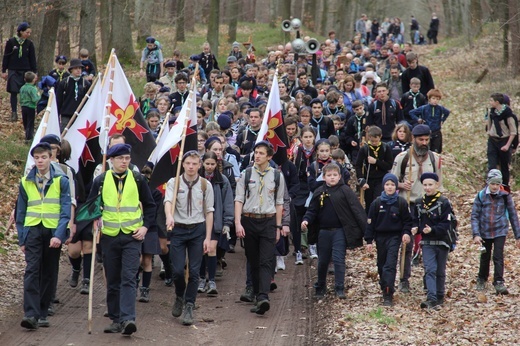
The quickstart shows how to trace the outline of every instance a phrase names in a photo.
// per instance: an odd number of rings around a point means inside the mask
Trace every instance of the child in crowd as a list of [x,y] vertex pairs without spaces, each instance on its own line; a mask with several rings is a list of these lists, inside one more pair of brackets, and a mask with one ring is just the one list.
[[443,124],[449,116],[450,112],[449,110],[439,104],[443,94],[437,89],[431,89],[427,94],[428,100],[428,104],[420,107],[416,109],[410,110],[409,114],[413,121],[425,124],[429,126],[432,132],[430,138],[430,150],[438,153],[442,153],[442,134],[441,129]]
[[158,112],[154,109],[153,109],[148,112],[148,113],[146,117],[147,122],[150,129],[155,139],[157,137],[160,130],[160,116]]
[[394,175],[388,172],[383,178],[382,182],[384,190],[381,194],[370,206],[367,225],[364,238],[367,243],[367,251],[371,253],[373,247],[372,242],[376,240],[377,256],[377,263],[380,287],[383,293],[383,306],[393,306],[393,301],[394,287],[399,250],[401,242],[405,244],[409,243],[411,239],[411,234],[412,220],[406,200],[397,194],[398,178]]
[[405,121],[412,125],[416,125],[416,122],[412,120],[411,116],[409,114],[410,111],[418,108],[422,106],[427,104],[427,98],[420,91],[421,82],[419,78],[413,77],[410,81],[410,89],[408,92],[404,93],[401,99],[401,105],[403,110],[403,114]]
[[363,145],[362,141],[363,141],[365,135],[366,121],[366,111],[364,106],[361,100],[357,100],[352,103],[352,107],[354,112],[353,116],[346,121],[345,130],[340,138],[341,138],[344,146],[352,162],[356,162],[359,150],[359,148]]
[[494,264],[494,275],[493,284],[497,294],[508,294],[508,290],[504,284],[504,247],[509,226],[508,221],[513,229],[517,247],[520,248],[520,226],[514,202],[510,193],[502,188],[502,173],[496,169],[491,169],[487,176],[487,185],[483,190],[479,191],[474,200],[471,216],[471,224],[474,243],[483,247],[481,251],[479,271],[477,279],[476,289],[480,291],[484,290],[489,276],[491,255],[492,255]]
[[37,104],[40,99],[40,95],[36,86],[37,76],[34,72],[29,71],[24,74],[25,83],[20,90],[20,103],[22,112],[22,116],[23,124],[25,132],[25,139],[27,143],[33,139],[34,129],[34,125],[36,114],[36,108]]
[[319,187],[314,193],[308,209],[301,224],[301,228],[305,230],[312,223],[318,231],[318,249],[319,253],[318,268],[318,278],[315,286],[315,297],[319,299],[323,298],[326,292],[326,283],[327,269],[330,262],[334,263],[335,286],[334,288],[336,296],[341,299],[346,299],[344,290],[345,270],[345,257],[347,248],[353,248],[362,245],[362,237],[366,223],[366,218],[356,195],[343,181],[340,167],[335,163],[329,163],[323,167],[323,172],[325,184]]
[[421,234],[422,238],[421,242],[425,275],[424,278],[427,291],[427,300],[422,302],[420,306],[424,309],[438,309],[444,302],[445,291],[446,265],[450,248],[448,232],[450,225],[450,215],[452,212],[452,207],[450,202],[446,197],[442,196],[439,190],[439,178],[437,174],[433,172],[422,173],[420,178],[425,194],[414,201],[415,206],[412,210],[413,227],[412,234]]
[[55,57],[56,68],[51,71],[50,71],[48,75],[55,79],[56,83],[56,85],[63,80],[67,78],[70,74],[65,67],[67,63],[67,59],[65,55],[60,55]]
[[300,121],[299,126],[301,127],[308,126],[312,126],[311,123],[312,112],[309,106],[304,106],[300,108],[299,115]]
[[147,114],[148,112],[151,108],[155,108],[155,101],[158,90],[156,86],[153,82],[149,82],[144,85],[144,94],[140,99],[140,108],[143,114]]
[[95,67],[93,63],[89,58],[89,52],[86,48],[82,48],[79,53],[80,59],[82,64],[84,68],[83,69],[82,75],[86,80],[91,81],[94,77],[96,73]]
[[412,137],[411,130],[409,126],[406,122],[400,122],[396,127],[392,135],[392,142],[389,143],[392,153],[394,159],[399,154],[406,151],[411,146],[412,142]]

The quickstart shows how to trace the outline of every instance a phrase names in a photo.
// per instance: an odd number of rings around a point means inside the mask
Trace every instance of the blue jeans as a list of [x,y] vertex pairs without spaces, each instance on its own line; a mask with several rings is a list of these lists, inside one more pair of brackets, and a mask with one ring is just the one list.
[[346,249],[346,241],[343,229],[341,227],[336,229],[320,229],[319,233],[317,246],[318,252],[318,279],[316,287],[319,288],[326,288],[326,280],[328,265],[332,259],[334,264],[335,276],[335,288],[340,289],[344,288],[345,275],[346,267],[345,263]]
[[376,235],[377,253],[377,263],[380,287],[384,292],[388,287],[388,292],[385,293],[393,294],[394,290],[396,274],[397,261],[401,242],[401,237],[400,233],[380,233]]
[[120,232],[115,236],[102,235],[100,241],[103,257],[103,263],[106,275],[107,285],[107,294],[106,299],[109,318],[114,322],[118,323],[136,319],[135,305],[135,300],[137,288],[136,276],[139,270],[142,242],[133,238],[131,234],[126,234]]
[[[175,226],[171,234],[170,253],[171,262],[172,262],[173,275],[172,275],[175,287],[175,292],[177,297],[184,298],[185,302],[194,304],[197,296],[198,283],[200,275],[200,268],[203,256],[203,244],[206,233],[206,227],[204,222],[193,228],[188,229]],[[184,275],[184,268],[186,261],[186,253],[187,251],[189,262],[189,278],[187,286]]]
[[440,245],[430,245],[424,244],[422,247],[423,259],[427,292],[427,299],[431,301],[437,301],[439,297],[444,297],[445,291],[446,267],[447,260],[449,251],[447,247]]

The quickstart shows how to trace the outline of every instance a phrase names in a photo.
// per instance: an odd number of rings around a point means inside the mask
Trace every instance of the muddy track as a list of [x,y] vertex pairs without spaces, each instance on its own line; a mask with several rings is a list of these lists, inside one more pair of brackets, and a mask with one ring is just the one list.
[[102,329],[111,322],[103,316],[105,309],[103,280],[98,266],[96,270],[93,305],[93,328],[91,336],[87,332],[87,316],[88,296],[79,294],[79,289],[70,288],[67,282],[70,267],[63,256],[61,265],[58,292],[60,303],[56,305],[56,314],[49,318],[52,327],[29,331],[25,330],[18,325],[23,316],[21,305],[13,306],[14,312],[8,316],[2,316],[0,323],[0,346],[19,345],[36,345],[40,346],[53,345],[141,345],[170,345],[174,342],[179,345],[311,345],[313,341],[313,317],[309,286],[311,269],[310,262],[306,261],[304,266],[294,266],[294,256],[289,255],[286,260],[286,271],[280,271],[276,276],[278,287],[270,296],[272,309],[263,316],[259,316],[250,312],[251,304],[240,302],[239,297],[245,287],[245,258],[243,249],[237,249],[237,253],[226,255],[228,265],[223,277],[216,282],[220,294],[216,297],[209,297],[205,294],[198,295],[195,313],[195,324],[190,327],[183,326],[178,319],[171,317],[171,307],[174,295],[173,288],[165,287],[158,276],[158,264],[154,269],[150,294],[152,300],[148,303],[137,303],[137,332],[130,337],[124,337],[118,334],[104,334]]

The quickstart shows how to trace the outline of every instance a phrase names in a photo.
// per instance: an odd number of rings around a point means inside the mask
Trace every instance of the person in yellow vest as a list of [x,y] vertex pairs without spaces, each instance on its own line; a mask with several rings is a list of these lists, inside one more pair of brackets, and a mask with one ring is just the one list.
[[137,331],[135,319],[137,283],[136,276],[139,268],[142,243],[149,227],[153,222],[156,206],[146,179],[140,174],[129,169],[131,157],[131,146],[127,144],[116,144],[108,149],[107,156],[111,161],[112,169],[98,176],[93,182],[89,198],[93,198],[101,191],[103,204],[102,219],[103,223],[100,242],[107,284],[106,300],[108,312],[108,316],[113,322],[103,331],[107,333],[121,333],[125,335],[130,335]]
[[21,179],[16,211],[16,225],[18,233],[19,244],[25,255],[26,267],[24,277],[24,316],[21,322],[21,326],[28,329],[34,329],[51,326],[47,318],[53,294],[53,283],[58,270],[61,244],[68,239],[67,226],[70,220],[71,212],[71,198],[68,178],[51,165],[51,145],[46,142],[41,142],[32,148],[30,153],[36,164],[27,175]]

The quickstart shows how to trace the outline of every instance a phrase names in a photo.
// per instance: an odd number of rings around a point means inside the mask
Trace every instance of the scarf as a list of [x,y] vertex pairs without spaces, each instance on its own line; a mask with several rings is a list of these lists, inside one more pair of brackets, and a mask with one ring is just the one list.
[[312,119],[316,122],[317,126],[316,127],[317,129],[316,140],[317,142],[320,138],[321,140],[320,131],[320,124],[324,117],[322,114],[321,117],[320,116],[319,120],[314,117],[314,115]]
[[36,173],[37,180],[37,184],[38,190],[40,194],[41,199],[45,198],[44,197],[44,195],[45,183],[44,185],[45,176],[39,173]]
[[415,93],[410,90],[410,96],[412,96],[413,100],[413,109],[416,109],[418,107],[417,104],[417,98],[420,94],[420,91],[419,91]]
[[400,148],[401,153],[402,152],[407,150],[409,146],[409,143],[405,142],[401,142],[399,139],[395,141],[395,146]]
[[413,149],[413,155],[418,166],[418,170],[417,177],[421,177],[421,176],[423,172],[423,164],[429,156],[428,152],[426,155],[422,156],[418,156],[415,149],[414,151]]
[[382,103],[381,109],[382,115],[382,125],[386,125],[386,104],[385,106],[386,101],[385,101],[380,103]]
[[187,212],[188,216],[191,216],[192,212],[192,190],[194,185],[198,182],[199,178],[197,175],[197,178],[195,180],[190,182],[186,180],[185,176],[183,175],[182,174],[182,178],[184,182],[188,187],[187,204]]
[[205,178],[209,181],[211,182],[214,177],[214,171],[213,173],[209,173],[205,172]]
[[506,119],[505,118],[502,114],[505,109],[506,109],[506,105],[504,104],[500,110],[496,109],[494,110],[496,111],[491,113],[491,119],[495,128],[498,137],[502,137],[503,135],[502,129],[500,125],[500,121],[504,121]]
[[434,195],[430,196],[424,195],[422,199],[423,207],[424,209],[429,210],[432,206],[439,198],[441,196],[441,192],[439,191],[437,191]]
[[271,167],[269,165],[264,171],[260,171],[258,167],[255,165],[253,166],[259,177],[259,191],[258,189],[259,197],[259,205],[261,206],[263,203],[263,194],[262,196],[263,189],[265,185],[264,177],[271,169]]
[[358,140],[361,140],[362,136],[362,122],[364,115],[364,114],[360,116],[356,115],[355,116],[357,127],[356,135]]
[[75,101],[78,101],[79,91],[79,87],[78,83],[81,76],[79,77],[70,77],[74,80],[75,84],[74,82]]
[[124,184],[124,180],[126,177],[128,173],[128,171],[125,171],[125,172],[121,174],[113,173],[114,178],[118,180],[117,187],[118,198],[117,209],[119,210],[122,199],[122,196]]
[[393,203],[397,202],[399,195],[396,193],[395,193],[391,195],[386,194],[386,192],[384,191],[382,191],[380,198],[382,202],[386,203],[388,205],[395,204]]
[[20,36],[15,36],[16,39],[19,45],[18,53],[18,57],[22,59],[23,51],[22,47],[25,41],[25,39],[18,37]]
[[378,159],[379,151],[382,146],[382,143],[379,143],[379,145],[374,147],[374,146],[369,143],[368,144],[369,149],[373,152],[375,159]]

